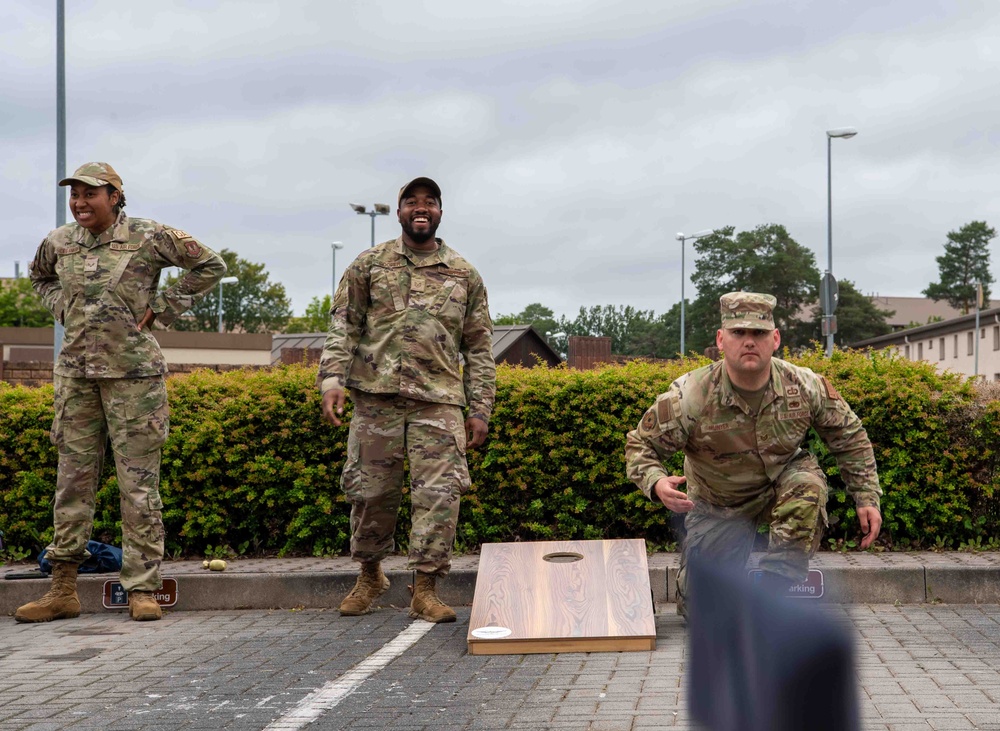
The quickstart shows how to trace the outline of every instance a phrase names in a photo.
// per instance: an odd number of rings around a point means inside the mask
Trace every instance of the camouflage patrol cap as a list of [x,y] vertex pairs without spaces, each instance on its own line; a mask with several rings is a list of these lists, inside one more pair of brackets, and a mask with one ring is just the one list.
[[87,185],[96,187],[111,184],[118,192],[123,192],[123,184],[121,178],[110,164],[102,162],[89,162],[79,167],[71,176],[59,181],[59,186],[67,186],[75,182],[81,182]]
[[743,291],[724,294],[720,299],[722,329],[743,329],[774,330],[773,309],[776,304],[776,298],[770,295]]
[[421,185],[430,188],[437,200],[439,205],[442,205],[441,190],[437,183],[433,180],[427,177],[417,177],[405,185],[400,189],[397,204],[400,205],[406,193],[415,186]]

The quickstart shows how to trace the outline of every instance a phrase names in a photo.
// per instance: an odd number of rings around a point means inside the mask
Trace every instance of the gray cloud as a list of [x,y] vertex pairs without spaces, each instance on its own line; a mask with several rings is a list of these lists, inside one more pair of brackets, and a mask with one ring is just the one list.
[[[115,3],[95,0],[68,3],[69,168],[91,158],[111,161],[125,177],[130,214],[159,219],[266,266],[285,285],[298,311],[330,287],[330,241],[344,240],[338,268],[368,245],[370,221],[349,211],[347,201],[393,203],[398,185],[416,174],[432,174],[444,187],[443,237],[479,266],[488,284],[494,312],[513,312],[536,300],[570,316],[581,306],[614,303],[665,311],[680,297],[680,250],[674,232],[780,222],[826,266],[826,129],[850,124],[861,131],[854,140],[833,140],[834,273],[873,293],[914,296],[938,275],[935,260],[948,232],[975,218],[1000,223],[993,179],[998,162],[997,15],[988,4],[799,2],[430,2],[406,8],[381,3],[261,2]],[[24,1],[5,5],[6,21],[0,25],[0,80],[3,196],[0,262],[27,261],[54,220],[54,13],[50,5]],[[376,220],[377,239],[393,238],[399,227],[393,215]],[[687,246],[687,273],[694,269],[694,250]]]

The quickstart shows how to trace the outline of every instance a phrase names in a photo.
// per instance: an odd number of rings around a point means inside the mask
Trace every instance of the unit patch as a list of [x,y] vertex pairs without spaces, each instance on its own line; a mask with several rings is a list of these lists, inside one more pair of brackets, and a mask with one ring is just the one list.
[[839,393],[830,381],[824,377],[821,377],[826,390],[829,399],[838,401],[843,399],[842,398]]
[[192,239],[185,239],[183,242],[188,255],[193,258],[199,258],[202,254],[202,249],[196,241]]
[[655,413],[650,408],[645,414],[642,420],[641,425],[644,430],[648,432],[653,431],[657,425]]

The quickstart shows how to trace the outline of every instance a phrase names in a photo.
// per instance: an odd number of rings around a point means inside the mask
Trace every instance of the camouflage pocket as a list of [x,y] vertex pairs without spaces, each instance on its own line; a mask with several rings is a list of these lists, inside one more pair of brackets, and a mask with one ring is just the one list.
[[65,397],[61,395],[62,389],[56,388],[54,402],[54,416],[50,432],[50,441],[52,445],[58,447],[62,444],[64,432],[64,424],[66,404]]
[[165,381],[162,377],[134,379],[135,385],[129,388],[127,393],[123,394],[125,418],[124,423],[125,435],[123,452],[130,457],[145,455],[159,450],[166,440],[169,429],[169,411]]
[[456,445],[456,450],[458,457],[456,461],[455,468],[460,494],[465,494],[471,485],[471,477],[468,469],[467,454],[467,435],[465,431],[464,422],[462,422],[459,429],[453,433]]
[[162,511],[163,505],[159,490],[158,488],[153,488],[148,491],[147,499],[148,501],[148,509],[151,511]]

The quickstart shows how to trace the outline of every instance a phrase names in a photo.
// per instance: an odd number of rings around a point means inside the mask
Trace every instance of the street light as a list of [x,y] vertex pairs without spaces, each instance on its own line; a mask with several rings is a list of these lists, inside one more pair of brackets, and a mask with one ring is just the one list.
[[224,333],[223,320],[223,301],[222,297],[224,284],[233,284],[238,282],[238,278],[234,276],[227,276],[229,277],[224,277],[219,280],[218,316],[218,333]]
[[375,217],[379,215],[388,215],[390,212],[390,205],[378,203],[373,204],[372,210],[367,210],[365,206],[353,203],[349,203],[352,209],[359,215],[367,215],[371,217],[371,246],[373,247],[375,243]]
[[337,286],[336,269],[336,251],[344,248],[343,242],[335,241],[331,243],[332,253],[332,279],[331,302],[332,307],[332,301],[336,291]]
[[714,230],[704,230],[687,236],[679,231],[674,238],[681,242],[682,250],[681,294],[680,340],[680,353],[683,358],[685,352],[685,289],[685,244],[686,240],[695,240],[713,234]]
[[833,315],[836,305],[835,282],[833,278],[832,251],[832,162],[831,150],[833,138],[848,139],[857,135],[857,129],[849,127],[832,129],[826,132],[828,144],[828,153],[827,158],[828,168],[828,266],[821,293],[823,297],[824,322],[826,333],[826,357],[832,357],[835,329]]

